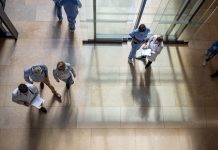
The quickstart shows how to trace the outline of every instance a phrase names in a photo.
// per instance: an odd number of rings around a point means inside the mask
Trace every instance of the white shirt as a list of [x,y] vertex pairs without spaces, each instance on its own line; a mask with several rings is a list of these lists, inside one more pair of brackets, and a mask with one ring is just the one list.
[[158,36],[159,35],[153,35],[153,36],[149,38],[148,44],[148,48],[152,49],[151,50],[151,56],[148,56],[148,59],[151,61],[155,61],[156,58],[159,53],[160,55],[160,53],[164,46],[163,43],[164,42],[158,43],[156,40]]
[[14,101],[16,103],[20,104],[24,104],[26,102],[30,104],[31,104],[32,100],[39,94],[39,92],[36,86],[32,84],[26,84],[28,88],[29,89],[27,93],[21,93],[17,87],[12,93],[12,101]]
[[53,70],[53,75],[57,82],[60,78],[60,80],[66,80],[70,77],[72,76],[72,72],[74,75],[75,72],[73,68],[69,63],[65,63],[66,67],[65,66],[65,70],[61,71],[57,69],[57,68]]

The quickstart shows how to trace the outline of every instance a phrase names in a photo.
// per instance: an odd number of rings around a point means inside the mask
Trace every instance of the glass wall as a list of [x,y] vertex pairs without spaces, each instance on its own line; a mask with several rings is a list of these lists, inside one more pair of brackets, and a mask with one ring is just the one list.
[[[200,12],[199,9],[206,0],[82,0],[86,2],[87,9],[84,14],[86,15],[86,19],[89,29],[93,27],[92,32],[94,35],[94,39],[100,39],[105,38],[109,40],[117,38],[127,38],[129,33],[134,29],[135,25],[143,23],[144,24],[151,29],[150,35],[157,34],[165,35],[165,40],[177,40],[184,31],[189,24],[196,27],[200,25],[206,17],[212,12],[210,11],[202,11],[203,15],[196,18],[196,12]],[[146,3],[144,7],[141,7],[143,3]],[[140,12],[143,12],[141,18],[140,16]],[[209,0],[211,4],[213,0]],[[90,29],[87,31],[91,33]],[[208,5],[207,3],[208,7],[213,5]],[[87,19],[88,15],[90,19]]]
[[100,37],[120,37],[124,36],[127,34],[133,29],[134,25],[139,9],[141,2],[141,0],[96,0],[96,30],[97,38]]

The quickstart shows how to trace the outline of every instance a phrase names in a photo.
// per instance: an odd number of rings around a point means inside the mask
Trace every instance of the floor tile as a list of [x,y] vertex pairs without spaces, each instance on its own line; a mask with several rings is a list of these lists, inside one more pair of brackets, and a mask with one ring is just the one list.
[[120,128],[120,108],[114,107],[87,107],[89,108],[84,107],[80,107],[77,121],[77,127],[80,128]]
[[44,150],[45,138],[45,134],[44,130],[39,130],[21,129],[2,129],[0,135],[0,149],[9,150],[30,150],[28,149],[37,150]]
[[124,107],[122,108],[121,109],[121,128],[164,128],[163,115],[162,111],[160,107]]
[[135,131],[132,129],[121,129],[123,130],[117,129],[92,129],[92,131],[91,150],[124,150],[122,149],[131,150],[135,150]]
[[207,128],[217,128],[218,126],[218,114],[217,116],[218,112],[218,107],[209,107],[207,108],[206,109],[206,116],[207,124]]
[[205,112],[204,108],[194,108],[182,107],[184,108],[178,107],[174,107],[170,108],[163,108],[164,118],[164,123],[166,128],[204,128],[206,127],[206,123]]
[[180,144],[178,130],[174,129],[136,129],[136,149],[138,150],[146,148],[146,149],[151,150],[160,150],[158,149],[167,150],[176,150],[180,149]]
[[91,134],[91,130],[89,129],[63,129],[59,130],[47,130],[46,135],[46,137],[45,150],[70,150],[74,149],[81,150],[90,150]]

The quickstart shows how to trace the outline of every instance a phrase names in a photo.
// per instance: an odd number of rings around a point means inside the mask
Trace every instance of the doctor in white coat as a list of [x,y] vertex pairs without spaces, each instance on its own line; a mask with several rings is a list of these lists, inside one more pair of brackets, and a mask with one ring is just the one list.
[[159,35],[154,35],[150,37],[146,45],[145,46],[146,48],[151,49],[151,55],[146,57],[148,61],[146,64],[145,69],[147,69],[152,63],[152,62],[156,60],[156,58],[161,52],[164,46],[163,41],[163,36]]

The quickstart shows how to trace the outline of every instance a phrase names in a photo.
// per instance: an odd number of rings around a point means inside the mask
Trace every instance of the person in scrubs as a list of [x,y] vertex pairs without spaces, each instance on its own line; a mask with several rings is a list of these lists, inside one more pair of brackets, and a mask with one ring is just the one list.
[[81,8],[82,6],[81,2],[79,1],[81,0],[54,0],[56,8],[57,8],[57,16],[59,19],[59,21],[62,21],[63,20],[62,13],[62,6],[63,6],[66,13],[69,24],[69,28],[70,32],[74,32],[75,30],[76,18],[78,14],[78,8]]

